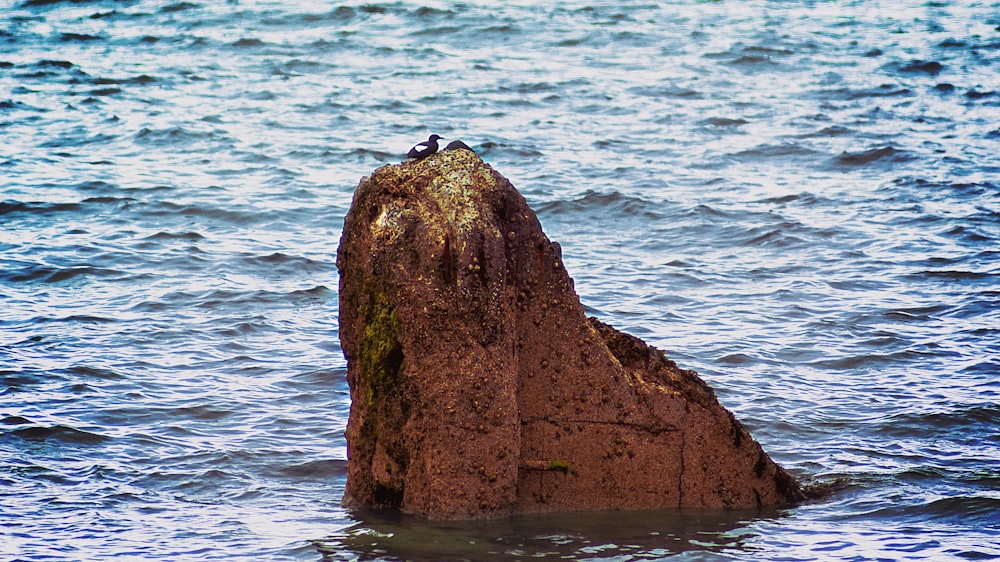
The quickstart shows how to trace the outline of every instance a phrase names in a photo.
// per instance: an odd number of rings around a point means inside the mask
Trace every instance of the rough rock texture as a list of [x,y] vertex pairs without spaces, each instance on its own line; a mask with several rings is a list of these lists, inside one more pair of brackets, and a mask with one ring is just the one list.
[[469,150],[449,150],[419,161],[383,166],[361,181],[345,223],[338,255],[340,278],[340,337],[347,360],[352,402],[347,432],[349,466],[345,504],[395,508],[435,519],[489,518],[515,513],[567,510],[641,509],[677,506],[740,507],[780,505],[803,498],[798,483],[770,459],[695,372],[680,369],[661,352],[596,320],[587,318],[562,263],[559,245],[546,238],[534,213],[511,184]]

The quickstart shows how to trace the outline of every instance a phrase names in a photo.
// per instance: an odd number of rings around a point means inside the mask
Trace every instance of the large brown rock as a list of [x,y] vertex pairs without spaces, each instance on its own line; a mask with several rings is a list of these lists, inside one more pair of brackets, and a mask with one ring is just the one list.
[[349,470],[344,501],[346,505],[389,507],[435,519],[490,518],[515,513],[566,510],[641,509],[694,506],[734,508],[781,505],[803,497],[798,484],[764,452],[695,372],[681,369],[659,351],[586,315],[561,260],[560,247],[545,236],[535,214],[512,184],[469,150],[450,150],[416,161],[382,167],[361,181],[346,219],[337,260],[340,277],[340,337],[347,360],[352,403],[347,431]]

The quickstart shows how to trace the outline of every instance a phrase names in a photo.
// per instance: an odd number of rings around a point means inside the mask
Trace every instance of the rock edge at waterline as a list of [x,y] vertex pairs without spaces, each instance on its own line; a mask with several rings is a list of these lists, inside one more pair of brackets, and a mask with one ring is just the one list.
[[477,519],[532,512],[683,507],[745,508],[782,505],[804,498],[799,484],[764,452],[695,372],[679,368],[660,351],[585,314],[562,262],[560,247],[545,236],[535,214],[512,184],[469,150],[447,150],[418,161],[383,166],[361,181],[345,223],[337,259],[340,276],[340,337],[347,360],[352,403],[346,435],[349,461],[345,505],[393,508],[434,519]]

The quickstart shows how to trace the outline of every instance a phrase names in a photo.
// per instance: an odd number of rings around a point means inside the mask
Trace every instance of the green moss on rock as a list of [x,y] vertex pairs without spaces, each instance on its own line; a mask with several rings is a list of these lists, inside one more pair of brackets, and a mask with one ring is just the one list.
[[554,460],[549,462],[548,469],[550,470],[557,471],[561,471],[564,473],[568,473],[569,469],[569,465],[567,461],[559,460]]
[[399,342],[399,322],[394,309],[383,292],[371,291],[368,304],[362,308],[365,323],[360,345],[362,373],[367,389],[368,405],[373,406],[382,399],[399,391],[400,381],[400,371],[403,359],[402,347]]

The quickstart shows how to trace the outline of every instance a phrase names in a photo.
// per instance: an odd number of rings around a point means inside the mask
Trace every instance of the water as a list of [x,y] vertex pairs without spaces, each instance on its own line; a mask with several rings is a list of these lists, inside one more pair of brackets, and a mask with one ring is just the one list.
[[[357,3],[0,0],[0,555],[9,560],[192,559],[320,560],[563,557],[608,560],[980,560],[1000,557],[1000,3],[916,1],[432,2]],[[683,366],[698,370],[777,461],[805,480],[847,482],[828,499],[774,512],[597,514],[439,525],[340,508],[346,469],[344,431],[349,406],[343,357],[338,343],[336,249],[343,220],[358,180],[432,132],[466,141],[525,194],[563,253],[588,312],[661,348]]]

